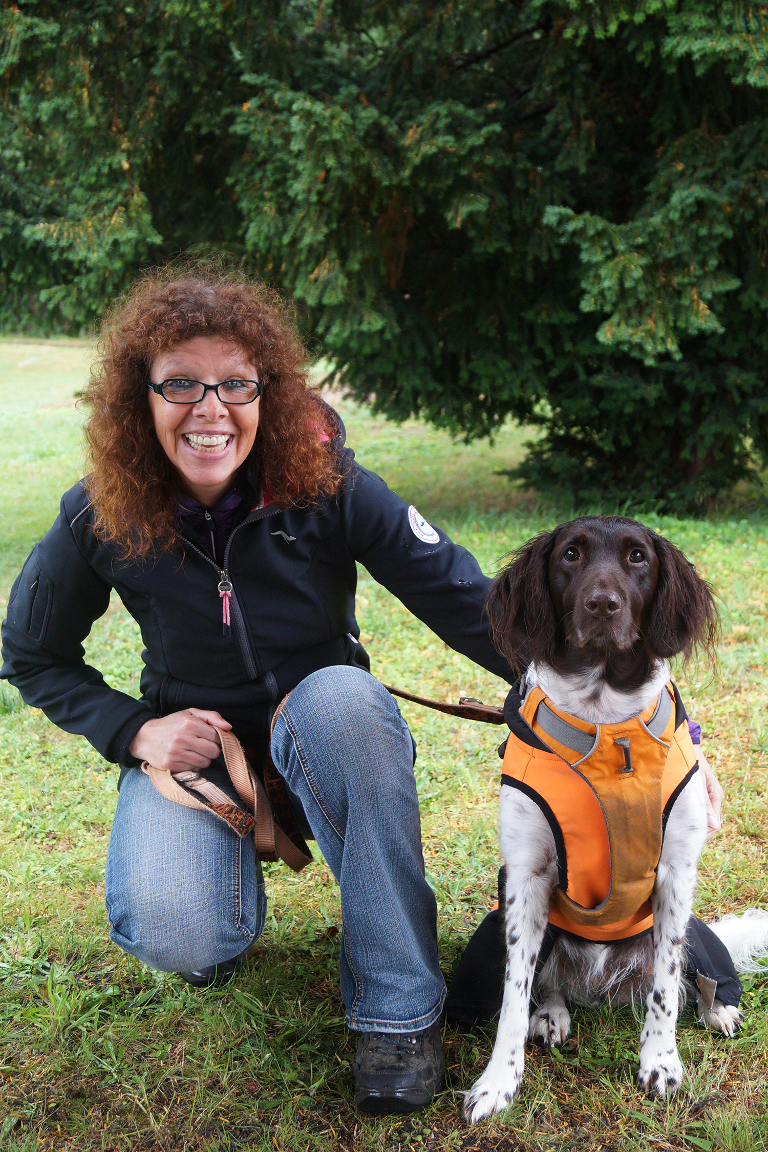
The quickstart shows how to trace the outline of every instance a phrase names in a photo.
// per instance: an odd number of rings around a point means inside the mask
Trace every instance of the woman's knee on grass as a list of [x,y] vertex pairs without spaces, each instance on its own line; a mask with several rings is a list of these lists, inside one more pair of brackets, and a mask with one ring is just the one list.
[[220,914],[222,909],[208,908],[192,910],[188,907],[169,908],[162,902],[145,899],[132,901],[123,893],[117,893],[108,904],[111,940],[152,969],[169,972],[184,972],[197,971],[221,964],[241,954],[255,938],[256,932],[241,925],[237,927]]
[[114,942],[149,966],[164,971],[190,971],[218,964],[239,954],[259,935],[264,922],[265,898],[261,872],[250,836],[240,840],[212,814],[179,806],[159,795],[147,777],[136,771],[124,779],[110,839],[106,872],[106,903]]

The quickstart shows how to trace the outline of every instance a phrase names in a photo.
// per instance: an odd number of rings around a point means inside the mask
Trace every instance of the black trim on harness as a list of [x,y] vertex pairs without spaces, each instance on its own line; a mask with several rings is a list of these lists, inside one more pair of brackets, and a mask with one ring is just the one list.
[[678,784],[670,795],[664,807],[662,815],[662,838],[663,838],[669,816],[678,797],[693,776],[699,769],[698,760],[682,780]]
[[589,938],[580,936],[575,933],[563,930],[563,934],[569,938],[579,942],[598,943],[601,945],[616,944],[624,944],[636,941],[643,937],[650,935],[653,931],[653,927],[649,927],[641,930],[633,935],[612,939],[605,939],[601,937],[599,941],[591,941]]
[[501,784],[516,788],[536,803],[550,826],[555,842],[558,861],[558,882],[563,892],[567,892],[567,859],[563,834],[558,822],[552,810],[545,800],[536,792],[522,781],[503,773],[501,777]]
[[681,698],[679,691],[675,683],[671,681],[674,694],[675,708],[675,730],[677,730],[684,720],[687,719],[687,712]]
[[[503,706],[504,720],[511,731],[524,743],[528,746],[538,750],[551,753],[551,749],[535,734],[519,714],[523,699],[520,692],[520,684],[515,684],[510,689]],[[503,759],[503,754],[500,749],[500,754]]]

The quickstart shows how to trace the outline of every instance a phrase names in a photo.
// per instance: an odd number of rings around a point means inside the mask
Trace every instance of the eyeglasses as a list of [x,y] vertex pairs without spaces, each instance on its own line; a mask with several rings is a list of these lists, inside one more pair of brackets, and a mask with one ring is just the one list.
[[167,401],[174,404],[194,404],[202,401],[208,391],[214,391],[222,404],[230,405],[249,404],[263,393],[263,382],[251,380],[231,379],[212,385],[186,378],[171,378],[158,383],[148,381],[148,387]]

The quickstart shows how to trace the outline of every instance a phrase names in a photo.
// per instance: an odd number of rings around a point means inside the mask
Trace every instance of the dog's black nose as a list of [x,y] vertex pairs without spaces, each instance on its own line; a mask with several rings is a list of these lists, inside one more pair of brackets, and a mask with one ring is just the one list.
[[591,614],[597,616],[611,616],[620,611],[622,604],[618,595],[614,592],[603,590],[595,590],[589,596],[585,602],[586,610]]

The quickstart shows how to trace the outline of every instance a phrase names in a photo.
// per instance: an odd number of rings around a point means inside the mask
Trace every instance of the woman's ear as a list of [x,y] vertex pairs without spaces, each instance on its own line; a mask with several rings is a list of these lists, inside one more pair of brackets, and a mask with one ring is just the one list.
[[646,645],[654,656],[668,658],[681,654],[687,659],[696,645],[702,647],[713,662],[717,659],[715,650],[720,628],[719,616],[710,587],[697,573],[694,567],[680,550],[662,538],[653,534],[653,543],[659,563],[658,581],[645,632]]
[[557,532],[554,530],[537,536],[511,555],[509,564],[496,576],[487,596],[486,608],[495,645],[515,672],[521,672],[530,662],[551,660],[557,627],[557,621],[549,587],[549,559]]

